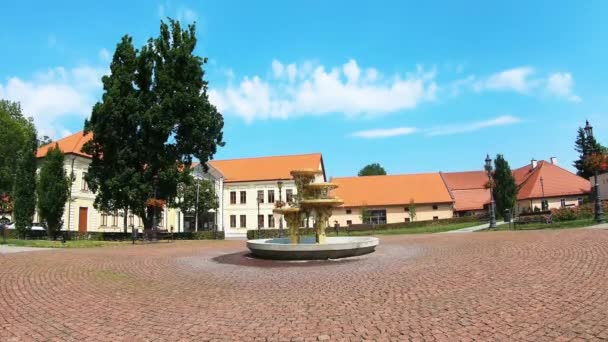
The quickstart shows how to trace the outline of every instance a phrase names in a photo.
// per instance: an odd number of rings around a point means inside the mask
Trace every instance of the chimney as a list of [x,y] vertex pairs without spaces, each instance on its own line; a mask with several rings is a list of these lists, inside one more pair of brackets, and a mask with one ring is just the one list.
[[532,169],[536,168],[537,164],[537,160],[533,158],[531,161],[531,167]]
[[557,158],[555,157],[550,157],[550,160],[551,164],[558,166],[556,165],[558,165]]

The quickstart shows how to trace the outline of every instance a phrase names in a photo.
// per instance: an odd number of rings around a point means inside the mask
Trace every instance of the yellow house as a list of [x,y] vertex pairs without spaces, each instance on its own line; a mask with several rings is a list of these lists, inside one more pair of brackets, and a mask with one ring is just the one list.
[[[37,158],[42,161],[49,149],[57,144],[65,156],[64,168],[67,175],[74,174],[74,180],[70,188],[70,199],[66,204],[63,219],[63,230],[85,232],[122,232],[124,228],[124,213],[120,211],[109,213],[99,212],[93,205],[95,197],[94,193],[90,191],[84,178],[91,162],[91,156],[81,152],[82,146],[91,139],[91,134],[85,135],[81,131],[39,148],[37,152]],[[165,229],[177,232],[183,230],[183,223],[178,219],[182,216],[179,210],[170,208],[165,208],[158,223],[159,229]],[[141,231],[143,227],[142,219],[129,212],[127,216],[128,225],[133,226]],[[34,218],[35,223],[39,221],[37,213]]]
[[[439,173],[424,173],[422,174],[411,174],[376,176],[350,177],[332,178],[331,182],[337,184],[338,188],[332,191],[332,195],[341,199],[345,202],[341,207],[334,209],[330,220],[330,224],[338,222],[341,226],[353,224],[367,223],[378,224],[417,221],[445,219],[453,217],[453,201],[442,178]],[[415,205],[415,216],[409,204],[413,201]],[[366,214],[362,215],[365,210]]]

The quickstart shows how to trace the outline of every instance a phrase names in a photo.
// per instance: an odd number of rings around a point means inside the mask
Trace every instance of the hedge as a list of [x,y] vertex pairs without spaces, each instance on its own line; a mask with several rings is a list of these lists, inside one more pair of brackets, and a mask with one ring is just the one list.
[[[377,225],[365,224],[358,224],[347,226],[340,226],[340,232],[359,231],[388,230],[393,229],[414,228],[458,223],[477,222],[482,222],[481,218],[474,216],[467,216],[465,217],[460,217],[436,220],[419,221],[411,222],[403,222]],[[260,230],[247,230],[247,239],[267,238],[267,239],[279,237],[279,229],[262,229]],[[310,228],[300,228],[299,232],[301,236],[307,236],[314,235],[314,229]],[[332,226],[327,228],[327,232],[330,232],[334,231],[334,227]],[[284,228],[284,236],[288,236],[288,230]]]
[[[67,232],[63,231],[59,236],[64,236],[68,240],[85,240],[108,241],[120,241],[132,239],[131,231],[125,235],[123,232],[83,232],[73,231]],[[156,238],[160,240],[199,240],[224,239],[224,231],[219,231],[215,232],[211,231],[201,231],[199,232],[181,232],[177,233],[161,232],[156,232]],[[47,239],[46,231],[31,231],[26,234],[26,239]],[[9,230],[6,230],[6,239],[18,239],[17,232],[13,229]],[[137,238],[143,238],[142,233],[140,232]]]

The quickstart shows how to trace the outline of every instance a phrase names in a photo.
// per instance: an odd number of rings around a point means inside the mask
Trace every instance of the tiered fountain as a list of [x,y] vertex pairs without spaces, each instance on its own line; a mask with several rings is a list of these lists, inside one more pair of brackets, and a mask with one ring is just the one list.
[[[316,177],[322,171],[310,169],[292,170],[291,174],[297,187],[297,192],[292,203],[283,203],[277,202],[273,211],[275,215],[284,217],[288,227],[289,234],[288,238],[261,239],[249,240],[246,244],[254,256],[270,259],[295,260],[312,260],[341,258],[372,253],[378,244],[378,239],[373,237],[327,237],[325,231],[332,213],[332,208],[340,206],[344,201],[329,195],[331,190],[337,188],[337,184],[329,183],[313,183]],[[314,217],[314,237],[305,237],[299,235],[301,223],[307,221],[310,217]]]

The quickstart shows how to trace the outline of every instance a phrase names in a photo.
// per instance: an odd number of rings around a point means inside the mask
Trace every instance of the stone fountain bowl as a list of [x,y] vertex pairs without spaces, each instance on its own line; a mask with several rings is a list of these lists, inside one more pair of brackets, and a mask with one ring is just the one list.
[[253,255],[260,258],[279,260],[319,260],[334,259],[364,255],[374,252],[376,247],[379,243],[379,239],[374,237],[327,237],[325,244],[315,244],[315,237],[300,237],[300,244],[291,244],[288,238],[261,239],[251,240],[247,240],[247,246]]

